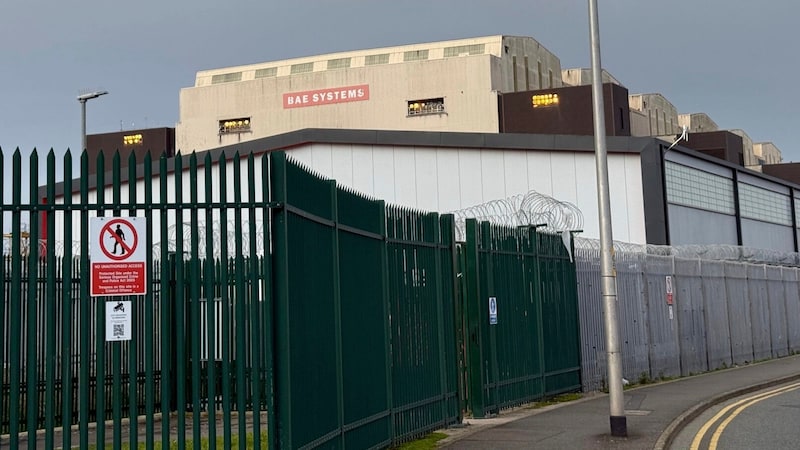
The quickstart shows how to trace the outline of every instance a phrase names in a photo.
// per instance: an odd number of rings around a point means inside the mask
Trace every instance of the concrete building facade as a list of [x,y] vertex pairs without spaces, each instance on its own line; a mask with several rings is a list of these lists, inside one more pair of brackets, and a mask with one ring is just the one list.
[[629,96],[629,104],[631,112],[631,116],[632,135],[637,136],[658,136],[673,135],[680,132],[677,109],[674,105],[661,94],[655,93],[648,94],[633,94]]
[[180,96],[180,119],[176,129],[176,143],[179,152],[200,151],[306,128],[349,128],[394,130],[499,132],[498,109],[498,93],[513,92],[562,86],[560,60],[534,39],[526,37],[491,36],[485,37],[338,53],[197,72],[194,87],[182,89]]
[[681,128],[685,126],[690,133],[707,132],[718,131],[719,127],[706,113],[691,113],[687,114],[678,114],[678,124]]

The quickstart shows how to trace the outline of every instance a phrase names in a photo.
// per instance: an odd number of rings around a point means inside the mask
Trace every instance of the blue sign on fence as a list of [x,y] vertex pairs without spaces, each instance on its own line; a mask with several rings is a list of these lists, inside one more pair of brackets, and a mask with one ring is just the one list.
[[489,297],[489,321],[491,325],[497,324],[497,304],[496,297]]

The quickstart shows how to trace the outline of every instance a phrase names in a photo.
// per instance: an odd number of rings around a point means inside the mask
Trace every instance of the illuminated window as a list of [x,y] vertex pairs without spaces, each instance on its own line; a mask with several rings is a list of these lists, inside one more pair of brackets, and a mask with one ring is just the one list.
[[445,112],[444,99],[442,98],[435,98],[431,99],[417,100],[408,101],[407,106],[408,116],[431,114],[440,114]]
[[143,138],[142,134],[135,134],[131,135],[124,135],[123,138],[123,145],[126,146],[134,145],[138,145],[142,144]]
[[248,118],[227,119],[219,121],[219,133],[221,134],[236,133],[247,132],[251,131],[251,124],[249,116]]
[[558,94],[539,94],[531,96],[532,106],[534,108],[543,107],[554,106],[559,104],[559,98]]

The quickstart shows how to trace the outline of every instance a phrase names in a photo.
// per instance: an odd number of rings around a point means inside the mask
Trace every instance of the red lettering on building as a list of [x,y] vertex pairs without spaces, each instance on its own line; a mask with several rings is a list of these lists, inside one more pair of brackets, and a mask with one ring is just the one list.
[[361,85],[297,92],[283,94],[283,105],[284,109],[349,102],[364,101],[369,100],[369,85]]

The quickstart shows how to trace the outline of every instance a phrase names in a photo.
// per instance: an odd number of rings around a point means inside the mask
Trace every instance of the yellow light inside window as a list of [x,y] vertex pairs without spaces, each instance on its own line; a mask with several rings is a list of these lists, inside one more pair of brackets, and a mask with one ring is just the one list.
[[559,99],[558,94],[540,94],[531,96],[532,108],[551,106],[559,104]]
[[137,145],[142,143],[143,139],[143,138],[142,134],[135,134],[133,135],[124,135],[123,138],[123,145]]

